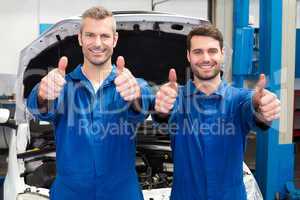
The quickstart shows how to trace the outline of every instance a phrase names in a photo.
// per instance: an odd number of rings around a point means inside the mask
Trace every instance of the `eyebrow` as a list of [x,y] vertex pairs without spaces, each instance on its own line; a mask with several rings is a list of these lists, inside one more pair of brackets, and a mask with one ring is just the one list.
[[97,35],[111,35],[108,33],[102,33],[98,34],[93,32],[84,32],[84,34],[88,34]]
[[[196,48],[196,49],[191,50],[193,51],[204,51],[204,49],[200,48]],[[220,49],[216,48],[212,47],[214,48],[209,48],[206,50],[215,50],[220,51],[218,50]]]
[[84,34],[94,34],[96,33],[90,32],[84,32]]

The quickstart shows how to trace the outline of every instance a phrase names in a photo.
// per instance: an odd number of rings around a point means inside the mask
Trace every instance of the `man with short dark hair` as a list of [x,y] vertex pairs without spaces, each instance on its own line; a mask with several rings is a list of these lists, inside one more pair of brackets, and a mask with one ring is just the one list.
[[243,179],[243,165],[246,137],[250,130],[254,128],[259,124],[263,124],[267,127],[271,121],[279,118],[280,102],[275,95],[264,88],[266,84],[265,76],[261,75],[257,84],[255,90],[241,89],[230,86],[225,82],[221,80],[221,65],[224,57],[223,38],[219,30],[212,26],[194,28],[187,37],[187,58],[190,63],[193,74],[193,80],[189,80],[184,87],[178,87],[176,80],[176,72],[172,69],[169,73],[169,82],[163,85],[156,94],[155,109],[159,115],[153,115],[157,121],[167,119],[170,126],[174,167],[174,176],[171,200],[246,200],[246,194]]
[[83,13],[81,26],[78,38],[84,57],[84,63],[67,75],[65,73],[68,61],[66,57],[61,58],[56,69],[50,71],[32,91],[28,98],[27,105],[32,114],[38,119],[52,122],[55,129],[57,176],[51,188],[50,195],[50,200],[139,200],[143,199],[135,169],[135,132],[137,124],[144,121],[150,102],[151,91],[146,82],[140,79],[136,79],[125,66],[124,57],[118,57],[116,66],[111,64],[111,57],[119,36],[116,30],[116,22],[111,12],[101,7],[93,7]]

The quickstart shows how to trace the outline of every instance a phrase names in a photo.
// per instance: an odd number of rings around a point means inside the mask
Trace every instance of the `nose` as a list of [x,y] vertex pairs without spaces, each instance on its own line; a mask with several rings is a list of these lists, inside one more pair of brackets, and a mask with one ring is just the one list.
[[205,62],[209,62],[210,60],[210,54],[209,56],[208,52],[204,52],[202,55],[202,61]]
[[203,61],[210,61],[210,57],[208,53],[209,52],[204,52],[203,55]]
[[101,37],[100,36],[96,36],[95,41],[95,45],[97,46],[101,46],[102,42]]

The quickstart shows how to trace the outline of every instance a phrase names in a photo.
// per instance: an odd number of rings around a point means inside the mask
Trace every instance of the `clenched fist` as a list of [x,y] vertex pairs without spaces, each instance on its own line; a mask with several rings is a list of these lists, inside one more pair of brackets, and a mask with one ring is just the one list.
[[170,114],[171,111],[174,105],[174,103],[178,94],[178,89],[177,78],[175,69],[171,69],[169,72],[169,82],[160,87],[160,88],[156,95],[155,104],[155,111],[156,111],[161,114]]
[[123,57],[121,56],[120,55],[117,59],[116,65],[117,69],[117,76],[114,82],[116,86],[116,90],[120,93],[121,97],[126,101],[133,101],[139,99],[141,96],[140,86],[139,86],[137,81],[136,79],[126,67],[125,69],[125,61]]
[[279,118],[281,106],[280,108],[280,102],[276,95],[273,93],[265,89],[266,83],[265,75],[261,73],[258,83],[256,84],[255,93],[253,97],[253,103],[255,110],[256,108],[257,113],[256,115],[259,120],[263,122],[270,122],[274,120]]
[[54,69],[51,71],[41,80],[38,92],[38,98],[43,101],[50,100],[54,100],[59,96],[62,89],[63,89],[65,82],[66,84],[65,77],[65,72],[67,67],[68,61],[67,57],[61,57],[58,64],[58,68]]

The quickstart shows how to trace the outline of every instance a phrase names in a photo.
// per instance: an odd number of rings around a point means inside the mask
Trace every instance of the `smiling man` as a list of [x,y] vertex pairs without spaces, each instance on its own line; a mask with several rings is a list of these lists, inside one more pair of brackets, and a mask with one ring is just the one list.
[[167,119],[170,126],[174,167],[174,176],[171,200],[246,200],[246,194],[243,179],[243,165],[246,136],[250,130],[259,125],[268,125],[271,121],[279,118],[280,103],[274,94],[265,89],[266,81],[264,75],[261,75],[254,91],[240,88],[234,88],[221,79],[221,65],[224,58],[223,37],[219,30],[212,26],[194,28],[187,37],[187,58],[190,63],[193,74],[193,80],[189,80],[184,87],[178,87],[176,80],[176,73],[174,69],[169,72],[169,82],[163,85],[156,94],[155,109],[159,114],[154,116],[157,121]]
[[50,195],[50,200],[139,200],[143,199],[135,169],[135,142],[134,137],[137,124],[144,121],[150,102],[151,91],[145,81],[135,78],[125,66],[124,57],[118,57],[116,65],[112,65],[111,57],[118,40],[118,34],[116,30],[116,22],[111,12],[101,7],[93,7],[84,12],[78,38],[84,57],[84,63],[76,67],[74,71],[66,75],[68,60],[65,56],[61,58],[56,69],[50,71],[32,91],[28,98],[27,106],[30,111],[36,118],[52,122],[55,129],[56,153],[57,174],[56,179],[51,188]]

